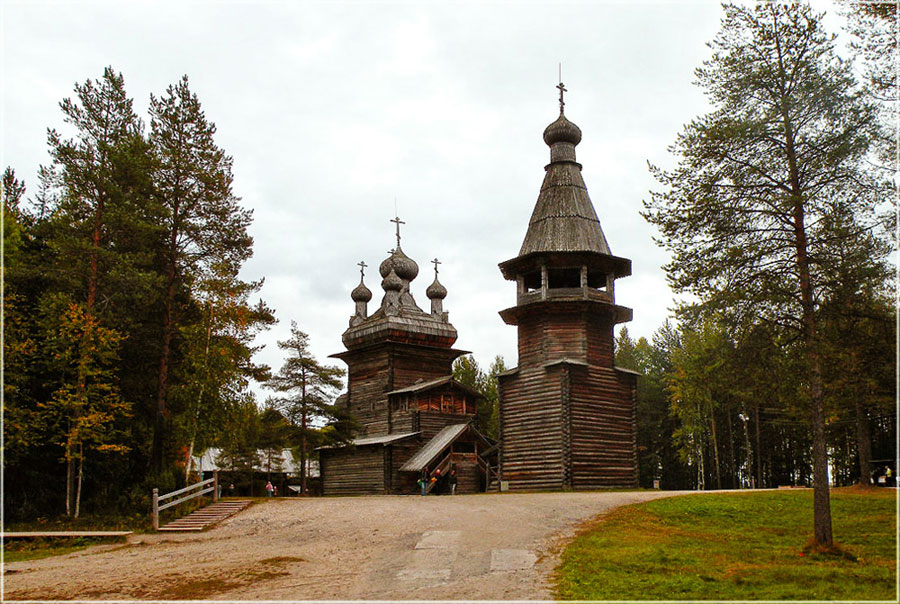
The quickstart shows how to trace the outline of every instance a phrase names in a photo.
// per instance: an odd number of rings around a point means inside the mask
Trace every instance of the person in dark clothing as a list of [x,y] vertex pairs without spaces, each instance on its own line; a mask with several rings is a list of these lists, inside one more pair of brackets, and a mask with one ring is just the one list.
[[454,468],[450,473],[448,480],[451,495],[455,495],[456,490],[458,481],[457,471]]
[[422,469],[418,482],[420,486],[421,490],[421,495],[425,496],[430,477],[427,466]]
[[443,489],[444,485],[444,481],[445,477],[442,474],[439,468],[434,471],[431,481],[436,483],[432,490],[435,495],[439,495]]

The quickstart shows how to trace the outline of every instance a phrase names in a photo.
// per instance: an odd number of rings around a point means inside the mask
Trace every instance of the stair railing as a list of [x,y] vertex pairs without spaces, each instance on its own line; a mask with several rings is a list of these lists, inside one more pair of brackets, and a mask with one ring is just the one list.
[[[212,492],[212,498],[215,503],[218,499],[218,472],[214,469],[212,478],[199,482],[189,486],[163,495],[159,495],[158,488],[154,488],[152,492],[152,512],[153,530],[159,531],[159,512],[163,510],[176,505],[205,494]],[[191,491],[196,491],[196,492],[160,506],[160,501]],[[206,488],[202,488],[208,485],[211,485]]]

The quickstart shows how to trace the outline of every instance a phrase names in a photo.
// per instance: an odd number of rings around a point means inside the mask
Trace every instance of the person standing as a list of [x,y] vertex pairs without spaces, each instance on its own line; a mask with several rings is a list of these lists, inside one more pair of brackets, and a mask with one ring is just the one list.
[[424,496],[426,495],[427,486],[429,482],[429,474],[427,466],[422,469],[418,482],[421,488],[421,495]]
[[431,478],[431,482],[435,483],[431,491],[436,495],[441,494],[441,490],[443,486],[443,478],[440,468],[439,468],[434,471],[434,474]]
[[456,470],[452,469],[449,476],[450,495],[454,495],[457,487],[458,479]]
[[271,482],[272,481],[268,481],[266,486],[267,496],[268,497],[272,497],[273,495],[274,487]]

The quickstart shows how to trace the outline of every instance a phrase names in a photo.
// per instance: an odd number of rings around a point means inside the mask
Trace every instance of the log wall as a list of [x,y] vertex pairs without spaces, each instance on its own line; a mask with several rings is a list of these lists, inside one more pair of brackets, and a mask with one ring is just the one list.
[[500,377],[500,434],[502,445],[500,456],[501,480],[509,481],[511,490],[532,489],[559,489],[564,487],[563,442],[563,426],[560,403],[560,387],[558,375],[554,380],[543,367],[521,368],[519,373]]
[[566,358],[601,366],[613,367],[614,363],[614,349],[613,342],[614,312],[599,312],[563,306],[556,312],[546,312],[545,308],[524,314],[519,320],[518,329],[518,351],[520,367],[542,364]]
[[385,492],[385,447],[380,445],[320,450],[320,465],[324,495],[352,495],[381,494]]
[[[613,315],[609,312],[569,312],[561,306],[559,313],[527,314],[519,320],[519,371],[500,377],[501,480],[508,481],[510,490],[620,487],[637,486],[634,402],[634,376],[613,369]],[[551,364],[562,359],[573,361]]]
[[577,489],[637,486],[637,465],[635,445],[635,420],[632,387],[633,375],[617,373],[614,369],[592,367],[588,369],[574,368],[570,370],[571,389],[570,393],[571,457],[571,487]]
[[[387,392],[413,385],[419,381],[428,381],[451,374],[453,361],[461,352],[456,350],[387,342],[383,344],[337,355],[348,364],[348,384],[346,406],[363,427],[360,437],[402,432],[393,425],[395,417],[389,417]],[[400,420],[397,425],[401,425],[404,420]]]

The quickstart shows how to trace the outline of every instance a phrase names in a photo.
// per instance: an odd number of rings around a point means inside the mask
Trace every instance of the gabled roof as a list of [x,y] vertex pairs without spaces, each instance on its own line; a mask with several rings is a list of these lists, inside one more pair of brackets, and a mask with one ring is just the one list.
[[453,386],[477,397],[482,397],[481,393],[474,389],[459,382],[450,375],[428,381],[422,382],[386,393],[390,395],[421,392],[436,388],[448,384]]
[[453,424],[445,427],[439,432],[436,435],[399,469],[399,471],[420,471],[424,468],[432,463],[442,452],[447,447],[459,437],[465,431],[469,424]]

